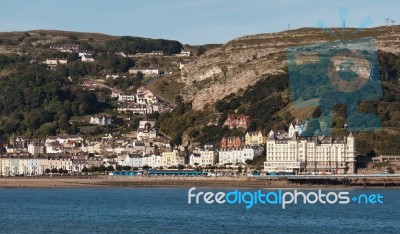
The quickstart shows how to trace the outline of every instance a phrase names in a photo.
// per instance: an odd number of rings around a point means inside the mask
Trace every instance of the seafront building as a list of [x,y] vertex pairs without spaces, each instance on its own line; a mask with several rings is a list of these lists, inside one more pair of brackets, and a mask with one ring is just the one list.
[[277,134],[273,131],[271,131],[266,142],[266,160],[264,164],[264,170],[268,172],[277,172],[292,173],[296,174],[313,172],[320,173],[345,174],[350,174],[355,173],[356,154],[355,153],[355,140],[351,132],[347,137],[340,138],[324,137],[299,137],[296,133],[290,136],[287,134]]
[[235,164],[246,163],[247,160],[253,160],[254,156],[259,155],[263,151],[263,147],[243,147],[245,148],[224,149],[220,149],[218,152],[219,165]]
[[143,166],[149,166],[147,167],[157,168],[162,166],[162,155],[160,154],[156,154],[152,153],[154,154],[145,154],[143,157]]
[[264,135],[262,131],[259,131],[255,132],[247,132],[245,135],[245,145],[260,145],[265,144],[266,140],[266,136]]
[[118,162],[117,160],[118,165],[124,166],[128,166],[134,168],[139,168],[143,166],[143,156],[139,154],[128,154],[126,155],[121,157],[117,157]]
[[171,148],[169,139],[157,133],[154,120],[141,120],[137,130],[116,138],[108,134],[96,140],[89,140],[77,135],[68,135],[48,136],[42,140],[32,140],[14,136],[4,147],[5,153],[0,159],[0,175],[6,176],[25,175],[42,175],[56,170],[68,173],[79,174],[85,168],[108,167],[125,166],[133,168],[176,168],[178,165],[196,167],[224,166],[246,164],[257,156],[263,155],[266,150],[264,168],[266,172],[304,173],[309,172],[322,172],[336,174],[355,173],[355,158],[354,139],[352,135],[339,139],[324,137],[303,138],[298,136],[302,129],[297,126],[290,125],[288,132],[272,131],[267,137],[261,132],[249,132],[244,136],[235,137],[231,142],[229,137],[223,138],[221,148],[217,151],[211,144],[196,148],[190,153],[185,149]]
[[193,167],[201,166],[202,167],[212,166],[216,164],[216,162],[218,154],[217,152],[211,149],[197,149],[193,151],[193,152],[189,157],[189,165]]
[[39,157],[29,155],[25,155],[15,156],[11,156],[7,155],[0,157],[0,175],[3,176],[28,175],[42,175],[46,173],[46,169],[52,170],[53,169],[63,169],[64,171],[69,173],[72,172],[72,159],[69,157],[55,156],[51,157],[47,157],[43,156]]
[[167,168],[170,167],[180,165],[185,165],[185,157],[180,155],[179,154],[177,150],[172,150],[174,151],[168,151],[162,152],[162,166]]

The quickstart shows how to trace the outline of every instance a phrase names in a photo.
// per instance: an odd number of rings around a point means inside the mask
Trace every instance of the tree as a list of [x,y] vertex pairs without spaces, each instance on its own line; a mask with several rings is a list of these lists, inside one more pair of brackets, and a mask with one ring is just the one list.
[[82,168],[81,172],[86,173],[90,172],[89,171],[89,170],[86,166]]
[[153,112],[151,113],[146,115],[147,120],[148,119],[151,119],[158,120],[159,116],[160,118],[160,113],[156,111],[157,112]]
[[130,171],[131,170],[131,166],[124,166],[121,168],[125,171]]
[[175,148],[174,147],[182,144],[182,137],[181,135],[177,135],[175,138],[170,141],[171,148]]
[[243,171],[242,167],[240,165],[238,168],[238,172],[240,175]]
[[91,166],[89,170],[91,172],[97,172],[99,168],[96,166]]
[[63,174],[65,172],[63,168],[59,168],[58,172],[59,174]]
[[109,165],[106,169],[106,171],[110,171],[108,172],[113,171],[114,171],[114,167],[111,165]]
[[98,169],[99,172],[105,172],[106,171],[106,167],[104,165],[100,165]]
[[203,46],[199,46],[201,47],[198,47],[197,52],[197,56],[201,56],[203,54],[207,51]]
[[247,130],[248,131],[250,132],[258,130],[257,129],[257,125],[256,121],[252,120],[251,121]]
[[53,174],[58,173],[58,169],[57,168],[53,168],[52,170],[51,168],[51,173],[55,173]]
[[184,114],[185,110],[185,106],[184,104],[183,97],[181,95],[177,95],[175,98],[175,102],[177,106],[177,109],[176,107],[178,114]]
[[249,159],[248,159],[244,162],[249,165],[252,164],[253,160]]
[[73,62],[79,59],[79,57],[78,53],[74,52],[71,52],[73,53],[69,53],[67,56],[67,60],[68,62],[69,63]]
[[48,174],[52,171],[48,168],[46,168],[45,171],[46,174]]
[[77,41],[78,40],[78,36],[77,38],[76,34],[70,34],[69,36],[68,34],[68,39],[69,39],[73,41]]
[[178,168],[179,170],[183,170],[185,168],[184,165],[180,164],[179,163]]
[[142,81],[144,77],[143,73],[139,71],[139,72],[136,73],[136,79],[138,82],[142,82]]

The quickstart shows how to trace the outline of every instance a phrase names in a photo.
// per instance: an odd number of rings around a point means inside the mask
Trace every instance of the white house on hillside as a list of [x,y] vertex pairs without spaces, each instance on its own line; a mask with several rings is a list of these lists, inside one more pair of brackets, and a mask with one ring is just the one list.
[[156,68],[130,68],[128,72],[130,73],[128,74],[138,74],[136,73],[140,72],[144,75],[160,75],[161,73],[160,69]]
[[105,126],[103,125],[108,125],[112,124],[112,118],[111,116],[103,115],[95,115],[97,116],[92,116],[90,120],[91,125],[92,124],[101,125]]
[[91,56],[93,55],[82,55],[81,60],[83,62],[94,62],[95,61],[93,57]]
[[189,51],[181,51],[181,53],[177,54],[176,55],[176,56],[183,57],[190,57],[191,56],[191,52]]
[[67,62],[67,59],[61,58],[48,58],[47,60],[46,58],[45,64],[49,65],[49,66],[61,64],[67,64],[68,60]]

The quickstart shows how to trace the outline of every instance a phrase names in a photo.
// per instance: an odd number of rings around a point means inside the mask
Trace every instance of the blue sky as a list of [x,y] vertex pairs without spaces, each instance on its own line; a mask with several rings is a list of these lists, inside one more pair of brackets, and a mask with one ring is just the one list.
[[38,29],[52,29],[89,32],[97,32],[115,35],[127,35],[157,38],[175,39],[188,44],[222,43],[243,35],[281,31],[286,30],[289,23],[291,28],[314,27],[319,18],[328,26],[340,26],[339,13],[339,7],[346,7],[348,12],[346,26],[357,27],[367,17],[372,17],[372,27],[386,24],[385,17],[400,21],[395,15],[400,7],[400,1],[377,0],[365,0],[341,1],[305,0],[301,1],[289,0],[276,0],[272,1],[264,0],[144,0],[140,1],[130,0],[35,0],[14,0],[1,3],[0,12],[0,31],[20,31]]

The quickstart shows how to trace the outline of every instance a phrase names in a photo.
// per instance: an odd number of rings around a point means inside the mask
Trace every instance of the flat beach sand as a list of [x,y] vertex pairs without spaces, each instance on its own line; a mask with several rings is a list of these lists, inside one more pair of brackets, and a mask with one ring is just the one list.
[[98,187],[101,185],[96,185],[92,183],[99,181],[96,179],[74,179],[52,178],[14,178],[0,178],[0,188],[54,188],[59,187],[57,188],[68,187]]
[[38,177],[0,177],[0,188],[75,188],[80,187],[84,188],[107,187],[196,187],[213,187],[222,188],[226,187],[233,188],[267,188],[271,189],[278,188],[312,188],[319,189],[330,188],[371,187],[399,187],[400,181],[396,179],[381,181],[374,179],[369,180],[367,184],[360,180],[354,180],[351,184],[307,183],[293,183],[285,179],[260,179],[245,177],[183,177],[179,176],[175,177],[169,176],[116,176],[100,175],[98,176],[60,176]]
[[124,177],[107,176],[79,177],[70,176],[66,177],[58,176],[52,177],[4,177],[0,178],[0,188],[64,188],[85,187],[89,188],[100,187],[192,187],[196,186],[201,187],[237,187],[260,188],[275,186],[276,187],[288,187],[287,181],[275,181],[271,182],[255,180],[244,177],[240,178],[234,177],[170,177],[166,176],[148,177],[144,176]]

